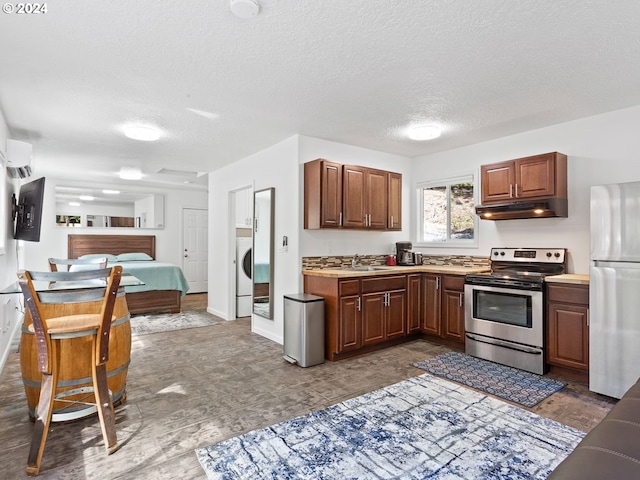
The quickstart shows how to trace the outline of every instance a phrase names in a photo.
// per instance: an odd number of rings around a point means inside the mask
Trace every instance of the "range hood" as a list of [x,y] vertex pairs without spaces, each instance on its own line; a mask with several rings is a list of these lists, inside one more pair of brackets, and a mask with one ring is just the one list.
[[476,206],[476,213],[481,219],[488,220],[497,220],[520,219],[557,217],[568,217],[568,204],[567,199],[563,199],[552,197],[545,199],[517,202],[513,202],[501,204],[493,204]]

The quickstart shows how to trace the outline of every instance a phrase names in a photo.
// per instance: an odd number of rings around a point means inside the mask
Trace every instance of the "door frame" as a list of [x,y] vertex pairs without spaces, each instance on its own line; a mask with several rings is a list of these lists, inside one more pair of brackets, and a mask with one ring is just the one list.
[[[228,281],[230,286],[229,291],[228,303],[230,307],[229,310],[229,319],[233,320],[237,318],[236,300],[236,278],[237,274],[236,261],[236,227],[235,223],[236,215],[236,194],[241,191],[248,189],[254,192],[254,185],[252,181],[251,183],[236,187],[228,191],[228,249],[227,253],[229,274],[228,275]],[[253,312],[251,316],[253,317]],[[253,229],[252,236],[253,238]]]

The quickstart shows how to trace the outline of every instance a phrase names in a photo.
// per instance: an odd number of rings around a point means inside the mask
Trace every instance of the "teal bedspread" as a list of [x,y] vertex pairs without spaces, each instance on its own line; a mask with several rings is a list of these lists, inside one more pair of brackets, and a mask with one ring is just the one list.
[[269,283],[270,279],[270,268],[269,264],[256,263],[254,266],[254,283]]
[[180,290],[183,297],[189,289],[188,283],[181,269],[176,265],[154,261],[132,261],[130,262],[109,262],[108,266],[119,265],[123,266],[123,272],[129,273],[144,282],[144,285],[126,286],[125,293],[131,293],[154,290]]

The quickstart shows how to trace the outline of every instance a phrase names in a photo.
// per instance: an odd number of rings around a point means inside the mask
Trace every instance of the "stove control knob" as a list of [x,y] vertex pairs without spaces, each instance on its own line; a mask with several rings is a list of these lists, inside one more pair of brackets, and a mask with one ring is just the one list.
[[552,255],[552,253],[551,252],[547,252],[546,255],[546,256],[550,258]]
[[501,256],[505,256],[505,252],[503,251],[501,251],[500,254]]
[[560,256],[560,253],[558,252],[557,252],[553,255],[557,258],[561,257]]
[[498,256],[499,254],[499,252],[498,251],[494,251],[493,254],[494,256]]

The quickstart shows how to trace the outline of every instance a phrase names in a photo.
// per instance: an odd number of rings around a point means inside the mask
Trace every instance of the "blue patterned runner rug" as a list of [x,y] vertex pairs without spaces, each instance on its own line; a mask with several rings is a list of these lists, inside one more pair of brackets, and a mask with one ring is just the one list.
[[537,415],[531,412],[441,378],[424,374],[309,414],[223,441],[208,447],[198,448],[196,454],[209,479],[276,479],[280,480],[295,479],[429,479],[436,480],[471,479],[543,480],[570,453],[584,436],[583,432]]
[[565,387],[566,383],[507,366],[481,359],[460,352],[449,352],[426,360],[412,364],[416,367],[438,376],[443,377],[527,407],[532,407],[554,393]]

